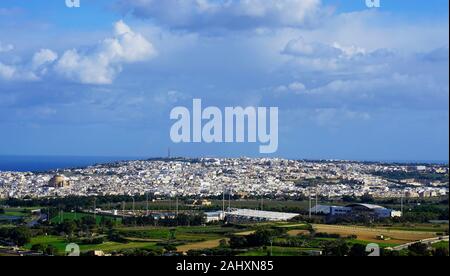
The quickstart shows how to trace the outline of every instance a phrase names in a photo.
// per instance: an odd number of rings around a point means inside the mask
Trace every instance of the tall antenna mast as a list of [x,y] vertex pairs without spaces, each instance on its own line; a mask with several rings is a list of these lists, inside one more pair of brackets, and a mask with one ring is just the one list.
[[309,217],[311,220],[312,214],[312,209],[311,194],[311,188],[308,189],[309,197]]
[[225,212],[225,184],[223,187],[223,192],[222,205],[223,209],[222,207],[223,211],[223,215]]
[[315,215],[317,215],[318,198],[318,187],[316,184],[316,188],[315,203]]
[[228,193],[228,210],[231,210],[231,189],[229,186]]
[[147,191],[146,196],[146,215],[148,218],[149,214],[149,196]]
[[122,218],[124,221],[125,217],[125,201],[123,201],[122,204]]
[[402,190],[401,197],[401,215],[403,218],[404,214],[404,190]]
[[96,221],[96,197],[94,197],[94,218]]

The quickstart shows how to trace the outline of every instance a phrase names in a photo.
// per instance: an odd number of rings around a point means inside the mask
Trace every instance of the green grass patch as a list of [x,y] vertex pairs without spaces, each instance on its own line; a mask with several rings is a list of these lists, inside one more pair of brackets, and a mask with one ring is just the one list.
[[440,241],[442,242],[435,243],[431,246],[435,249],[440,248],[444,248],[449,249],[449,242],[445,241]]
[[[136,242],[122,243],[112,242],[108,241],[101,244],[84,245],[80,245],[81,252],[86,252],[96,250],[100,250],[105,252],[109,252],[118,251],[129,249],[155,249],[159,248],[155,242]],[[64,237],[54,236],[39,236],[31,239],[30,243],[24,246],[27,249],[31,249],[33,245],[39,244],[44,245],[51,245],[56,248],[59,255],[65,254],[65,250],[66,246],[70,243]]]
[[[51,219],[51,223],[55,223],[55,224],[69,220],[72,221],[76,221],[80,220],[84,217],[94,217],[94,215],[93,214],[89,214],[76,212],[64,212],[60,215],[56,215]],[[121,224],[122,220],[122,218],[118,217],[107,216],[101,215],[96,215],[96,224],[100,224],[103,218],[110,219],[116,222],[117,223]]]

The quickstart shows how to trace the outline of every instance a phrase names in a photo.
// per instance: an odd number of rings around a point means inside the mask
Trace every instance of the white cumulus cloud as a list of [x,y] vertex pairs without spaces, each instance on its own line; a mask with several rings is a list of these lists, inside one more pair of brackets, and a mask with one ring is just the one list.
[[32,60],[32,67],[36,69],[47,64],[53,63],[58,57],[57,53],[53,52],[52,50],[46,49],[41,49],[40,51],[35,53]]
[[108,84],[112,83],[117,74],[121,72],[122,68],[121,65],[125,63],[132,63],[146,60],[155,56],[157,52],[151,42],[150,42],[140,34],[134,32],[123,21],[115,22],[114,29],[114,36],[104,40],[88,52],[81,52],[76,49],[66,51],[57,62],[55,68],[56,72],[72,80],[86,84]]
[[4,52],[8,52],[14,50],[14,46],[11,44],[3,44],[0,40],[0,53]]
[[0,62],[0,76],[1,78],[6,80],[10,80],[14,77],[16,70],[13,66],[7,65]]
[[[72,81],[87,84],[111,84],[116,76],[121,72],[123,64],[139,62],[144,61],[155,56],[156,51],[151,42],[140,34],[133,32],[131,28],[122,21],[119,21],[114,24],[114,32],[113,37],[105,39],[98,44],[86,51],[81,51],[76,49],[66,50],[60,58],[57,53],[49,49],[42,49],[35,53],[28,62],[17,64],[7,64],[0,62],[0,79],[8,81],[36,81],[41,80],[51,69],[59,75]],[[0,44],[1,49],[6,50],[12,47],[3,46]]]

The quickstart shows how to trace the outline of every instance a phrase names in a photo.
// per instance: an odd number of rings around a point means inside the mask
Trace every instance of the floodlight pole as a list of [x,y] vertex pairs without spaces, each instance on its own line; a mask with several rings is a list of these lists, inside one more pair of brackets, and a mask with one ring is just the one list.
[[311,199],[312,201],[311,196],[311,190],[309,187],[308,191],[309,195],[309,217],[311,220],[312,216],[312,204]]

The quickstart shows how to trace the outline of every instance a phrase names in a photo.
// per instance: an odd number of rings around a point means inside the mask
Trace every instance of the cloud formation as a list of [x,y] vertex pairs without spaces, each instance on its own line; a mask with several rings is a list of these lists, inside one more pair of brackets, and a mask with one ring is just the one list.
[[156,23],[175,28],[199,29],[204,28],[241,29],[247,28],[260,27],[305,27],[315,23],[318,17],[327,13],[326,9],[323,8],[320,0],[210,0],[167,0],[163,1],[155,0],[119,0],[116,5],[120,11],[127,13],[130,12],[136,17],[154,20]]
[[55,68],[56,72],[74,81],[86,84],[111,84],[116,76],[122,69],[121,65],[124,63],[132,63],[146,60],[155,56],[156,51],[151,42],[147,40],[140,34],[133,32],[122,20],[114,24],[114,37],[106,39],[90,51],[85,53],[81,52],[76,49],[66,51],[57,62]]
[[[84,84],[93,84],[97,85],[106,84],[111,84],[115,78],[122,70],[122,64],[134,63],[144,61],[156,56],[157,53],[152,43],[148,41],[145,37],[138,33],[133,32],[130,27],[122,21],[119,21],[114,24],[114,33],[113,37],[105,39],[97,45],[92,47],[86,51],[81,51],[77,49],[66,50],[59,58],[57,53],[49,49],[42,49],[35,53],[30,61],[22,64],[5,64],[0,61],[0,78],[9,81],[35,81],[39,80],[51,70],[60,76],[71,81]],[[2,49],[14,49],[11,47],[2,46]]]
[[3,44],[0,40],[0,53],[12,51],[14,48],[15,47],[11,44]]

